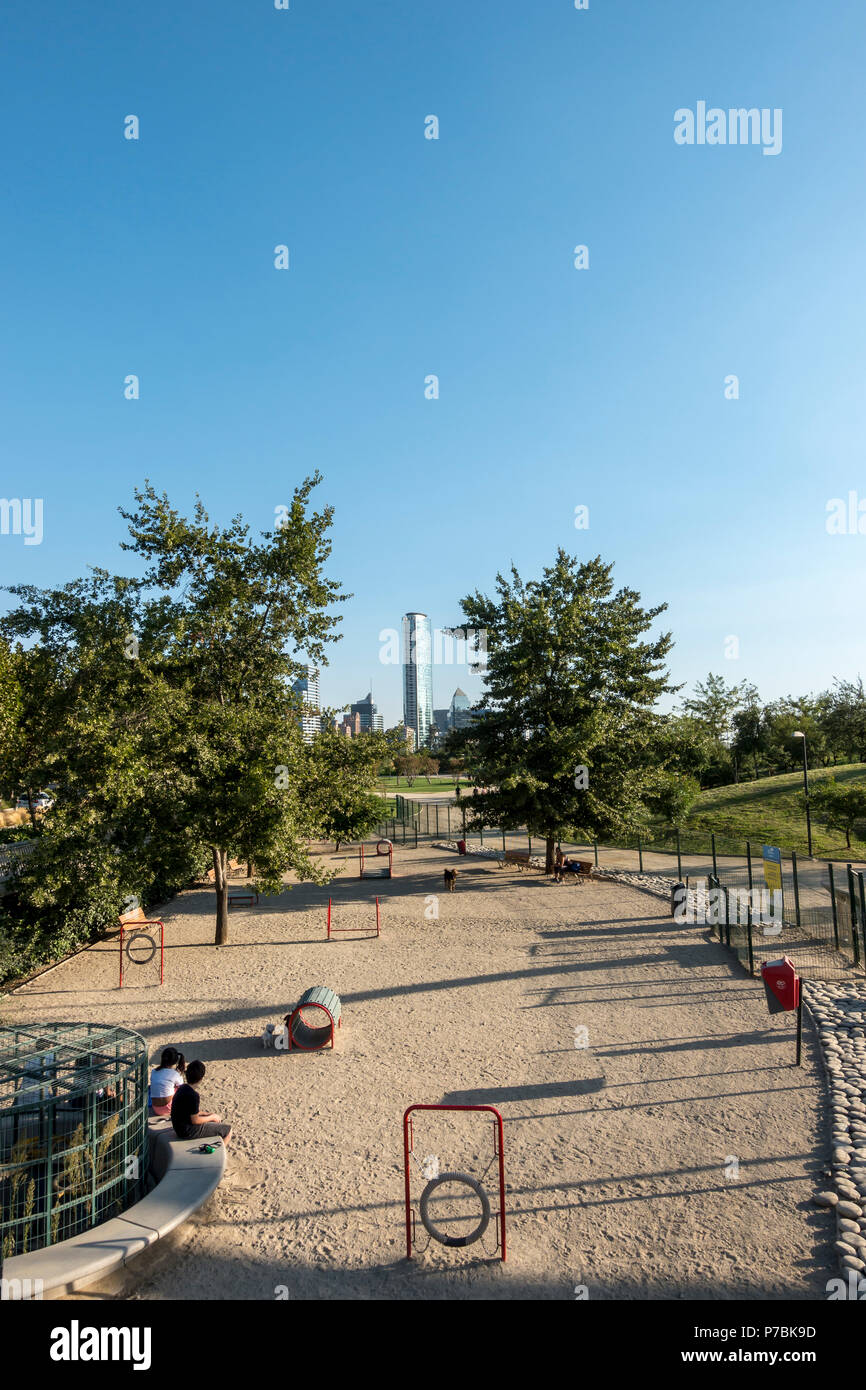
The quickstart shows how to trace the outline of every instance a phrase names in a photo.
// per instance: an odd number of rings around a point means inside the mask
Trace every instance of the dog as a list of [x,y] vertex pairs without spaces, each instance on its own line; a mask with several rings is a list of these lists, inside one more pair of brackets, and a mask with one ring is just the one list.
[[446,869],[444,871],[444,883],[449,893],[453,893],[458,873],[456,869]]
[[264,1048],[273,1047],[280,1050],[285,1050],[288,1033],[287,1022],[280,1026],[270,1023],[266,1025],[261,1037],[262,1044]]

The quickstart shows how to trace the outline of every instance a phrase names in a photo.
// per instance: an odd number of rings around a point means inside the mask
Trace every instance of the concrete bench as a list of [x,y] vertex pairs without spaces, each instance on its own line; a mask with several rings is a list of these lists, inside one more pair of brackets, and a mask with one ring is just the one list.
[[227,1154],[220,1140],[214,1140],[214,1154],[196,1154],[201,1140],[179,1140],[167,1119],[149,1118],[148,1129],[152,1174],[157,1186],[122,1215],[58,1244],[3,1261],[3,1298],[30,1297],[57,1298],[103,1278],[189,1218],[210,1197],[223,1178]]

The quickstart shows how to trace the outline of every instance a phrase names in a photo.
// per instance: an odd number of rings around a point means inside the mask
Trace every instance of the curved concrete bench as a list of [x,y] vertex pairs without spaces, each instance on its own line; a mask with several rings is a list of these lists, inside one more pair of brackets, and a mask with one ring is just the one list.
[[70,1239],[37,1251],[9,1258],[2,1265],[2,1298],[55,1298],[85,1287],[125,1264],[141,1251],[188,1219],[212,1194],[223,1178],[227,1154],[220,1140],[214,1141],[214,1154],[195,1154],[202,1140],[179,1140],[167,1119],[148,1119],[151,1171],[157,1183],[153,1190],[123,1214]]

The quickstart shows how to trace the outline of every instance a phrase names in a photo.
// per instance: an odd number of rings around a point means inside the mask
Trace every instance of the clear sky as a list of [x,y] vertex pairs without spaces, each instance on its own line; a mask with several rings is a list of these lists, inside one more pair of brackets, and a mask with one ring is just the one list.
[[[332,570],[353,593],[321,692],[334,705],[358,699],[370,685],[389,724],[401,716],[400,668],[379,663],[379,633],[416,608],[441,627],[459,618],[458,600],[512,561],[530,578],[562,547],[614,561],[618,581],[669,607],[674,678],[690,684],[711,670],[756,683],[765,698],[814,690],[864,671],[866,534],[827,534],[827,503],[855,491],[866,502],[864,287],[864,0],[591,0],[586,12],[563,0],[290,0],[148,0],[148,4],[19,0],[2,14],[2,341],[0,345],[0,495],[44,499],[43,543],[0,534],[0,582],[63,583],[93,564],[124,570],[118,511],[146,475],[185,511],[198,490],[216,520],[241,511],[255,529],[268,529],[295,482],[317,467],[336,510]],[[760,146],[676,144],[674,112],[701,103],[783,111],[782,152],[765,156]],[[458,666],[434,672],[434,704],[479,683]],[[127,375],[140,377],[140,400],[124,399]],[[290,269],[274,269],[276,245],[289,246]],[[574,269],[574,246],[589,247],[589,269]],[[140,139],[124,139],[126,116],[139,117]],[[589,529],[575,530],[575,507],[589,507]],[[439,376],[439,399],[424,399],[428,375]],[[728,375],[739,377],[739,400],[724,398]],[[424,138],[429,115],[439,118],[439,140]]]

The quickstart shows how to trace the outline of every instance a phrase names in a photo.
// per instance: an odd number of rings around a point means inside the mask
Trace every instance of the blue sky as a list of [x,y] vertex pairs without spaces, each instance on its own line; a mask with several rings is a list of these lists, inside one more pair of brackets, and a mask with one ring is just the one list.
[[[0,343],[0,495],[44,498],[43,544],[0,535],[0,582],[62,583],[93,563],[123,570],[118,511],[146,475],[185,510],[198,490],[216,520],[241,511],[255,529],[267,529],[297,480],[318,467],[336,514],[332,570],[354,594],[321,688],[334,705],[374,692],[389,723],[400,717],[400,669],[379,663],[379,633],[415,608],[442,626],[459,618],[458,601],[512,561],[530,578],[560,547],[614,561],[618,581],[669,607],[674,679],[690,684],[711,670],[756,682],[765,698],[819,689],[863,670],[865,535],[828,535],[826,503],[853,490],[866,500],[862,76],[866,15],[862,0],[595,1],[582,13],[568,0],[292,0],[289,12],[266,0],[150,0],[146,6],[46,0],[2,16],[3,334]],[[753,146],[677,146],[673,112],[698,103],[783,109],[783,149],[773,158]],[[479,684],[461,667],[434,672],[435,705]],[[274,269],[274,246],[290,246],[290,270]],[[126,115],[140,117],[140,140],[122,138]],[[589,246],[589,270],[574,270],[574,245]],[[124,399],[124,378],[139,375],[141,399]],[[725,400],[725,376],[739,376],[740,399]],[[424,399],[427,375],[440,377],[439,400]],[[589,530],[574,529],[576,506],[589,506]],[[429,114],[440,120],[439,140],[423,138]],[[725,658],[727,637],[739,638],[739,659]]]

